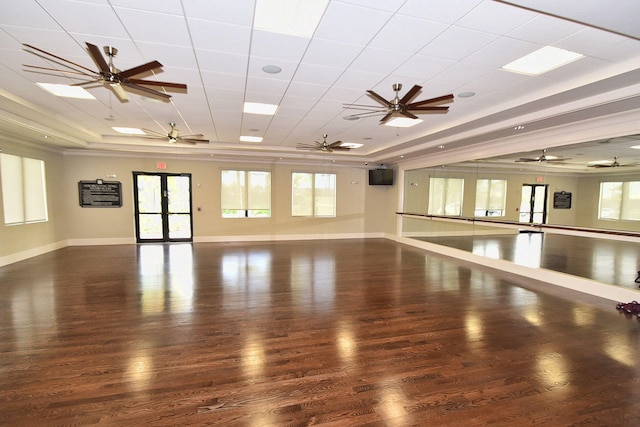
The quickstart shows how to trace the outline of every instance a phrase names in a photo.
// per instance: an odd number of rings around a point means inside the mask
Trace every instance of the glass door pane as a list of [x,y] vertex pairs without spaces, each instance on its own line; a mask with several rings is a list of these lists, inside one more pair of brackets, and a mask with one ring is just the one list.
[[138,202],[137,206],[138,212],[139,234],[139,239],[162,239],[163,235],[162,214],[162,201],[161,178],[159,175],[137,175],[137,181],[136,188],[138,196]]
[[191,224],[191,201],[190,176],[167,176],[168,212],[168,227],[170,239],[188,239],[192,237]]
[[546,186],[542,185],[538,185],[534,187],[533,208],[532,207],[533,215],[533,222],[539,224],[545,223],[546,211]]
[[532,187],[529,185],[523,185],[522,190],[521,201],[519,211],[519,221],[529,223],[531,220],[531,201]]

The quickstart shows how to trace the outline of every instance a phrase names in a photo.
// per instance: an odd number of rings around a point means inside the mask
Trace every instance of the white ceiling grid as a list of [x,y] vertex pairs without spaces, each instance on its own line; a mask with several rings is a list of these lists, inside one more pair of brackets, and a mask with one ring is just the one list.
[[[57,146],[82,149],[164,152],[168,147],[162,142],[121,136],[111,129],[112,125],[167,131],[171,121],[184,133],[202,133],[212,143],[189,147],[195,154],[233,155],[272,159],[282,155],[327,159],[326,154],[295,151],[296,143],[309,143],[329,133],[329,139],[363,143],[363,147],[330,156],[341,161],[399,162],[395,151],[424,153],[441,143],[436,136],[444,132],[451,136],[445,140],[462,146],[471,132],[466,124],[480,122],[476,132],[492,132],[518,123],[519,115],[501,114],[498,121],[496,113],[536,105],[526,116],[530,120],[544,119],[549,113],[540,99],[594,82],[602,81],[640,66],[640,45],[631,15],[639,11],[636,0],[622,0],[614,5],[603,0],[589,0],[588,11],[551,2],[474,0],[330,0],[311,39],[272,33],[252,28],[255,0],[84,0],[23,0],[3,2],[0,18],[0,96],[0,132],[35,140],[47,130],[60,135],[52,141]],[[188,84],[187,93],[173,92],[171,102],[156,102],[133,94],[124,104],[103,88],[89,89],[98,101],[57,98],[37,87],[34,82],[70,83],[69,77],[26,72],[23,63],[51,67],[51,63],[26,52],[21,43],[27,43],[89,68],[96,69],[87,52],[85,42],[119,49],[113,63],[122,70],[156,59],[163,64],[162,72],[145,78]],[[391,100],[393,83],[403,83],[401,95],[417,84],[424,88],[415,101],[451,93],[456,96],[448,114],[422,114],[420,125],[401,129],[378,125],[379,117],[350,121],[343,118],[357,111],[344,109],[346,103],[378,104],[364,92],[370,89]],[[501,71],[502,66],[547,44],[584,53],[586,57],[540,76],[535,77]],[[245,114],[241,108],[246,101],[279,104],[276,116]],[[38,123],[36,111],[65,118],[63,126],[50,119]],[[263,143],[240,143],[240,135],[262,136]],[[283,70],[278,74],[266,74],[261,67],[274,64]],[[475,92],[472,98],[457,97],[461,92]],[[629,88],[640,83],[630,74]],[[576,109],[589,106],[586,98]],[[546,13],[531,10],[539,5]],[[606,5],[608,14],[599,13]]]

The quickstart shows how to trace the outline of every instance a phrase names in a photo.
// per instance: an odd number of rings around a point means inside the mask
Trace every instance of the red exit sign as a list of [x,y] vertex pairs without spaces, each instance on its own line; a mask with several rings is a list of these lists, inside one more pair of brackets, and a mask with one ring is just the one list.
[[165,170],[167,168],[167,164],[163,162],[157,162],[157,166],[156,164],[157,169],[161,170]]

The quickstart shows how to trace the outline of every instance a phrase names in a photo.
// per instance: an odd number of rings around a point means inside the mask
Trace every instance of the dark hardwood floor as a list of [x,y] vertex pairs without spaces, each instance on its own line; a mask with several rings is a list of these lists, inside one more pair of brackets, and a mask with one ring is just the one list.
[[312,425],[341,426],[640,426],[640,321],[617,312],[613,302],[466,264],[383,239],[320,241],[70,247],[0,268],[0,426],[96,425],[135,426],[301,426]]

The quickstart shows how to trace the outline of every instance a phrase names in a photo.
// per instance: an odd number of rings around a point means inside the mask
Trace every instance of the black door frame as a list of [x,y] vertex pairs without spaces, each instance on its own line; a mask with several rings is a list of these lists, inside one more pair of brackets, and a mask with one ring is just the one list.
[[[193,242],[193,203],[192,198],[191,173],[171,173],[145,172],[133,171],[134,212],[136,243],[153,243],[176,242]],[[162,232],[163,237],[159,239],[141,239],[140,234],[138,194],[137,185],[137,177],[142,175],[147,176],[159,176],[161,187],[161,204]],[[189,178],[189,212],[190,234],[190,238],[169,238],[169,223],[168,218],[171,213],[168,208],[169,205],[167,183],[167,176],[185,176]]]
[[533,217],[534,219],[534,214],[535,188],[540,187],[544,188],[544,196],[542,216],[542,220],[541,224],[546,224],[547,216],[548,184],[522,184],[522,187],[531,187],[530,197],[529,204],[530,209],[529,216],[529,221],[526,223],[534,224]]

